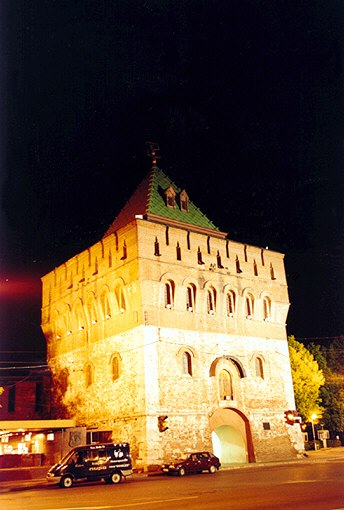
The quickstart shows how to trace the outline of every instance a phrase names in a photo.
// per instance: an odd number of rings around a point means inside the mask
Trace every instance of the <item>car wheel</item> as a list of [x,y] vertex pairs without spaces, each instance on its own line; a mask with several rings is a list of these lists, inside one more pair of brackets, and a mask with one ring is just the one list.
[[186,472],[184,467],[180,467],[182,468],[179,468],[179,473],[178,471],[179,476],[185,476]]
[[72,476],[68,475],[66,475],[62,477],[59,485],[63,488],[70,488],[73,484],[73,480]]
[[122,478],[122,476],[120,472],[113,472],[109,479],[109,483],[116,484],[120,483]]
[[209,473],[214,474],[216,471],[216,467],[213,465],[211,465],[209,469]]

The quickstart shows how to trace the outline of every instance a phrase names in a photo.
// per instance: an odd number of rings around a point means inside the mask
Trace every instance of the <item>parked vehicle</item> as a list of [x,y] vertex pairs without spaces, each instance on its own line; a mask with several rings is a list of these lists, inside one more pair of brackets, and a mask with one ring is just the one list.
[[184,455],[180,458],[172,462],[163,464],[162,471],[167,474],[177,474],[182,477],[188,473],[201,473],[204,471],[211,473],[215,473],[221,466],[220,459],[210,452],[204,451],[200,452],[189,453]]
[[102,444],[98,443],[72,448],[58,463],[51,467],[47,474],[47,478],[48,482],[58,484],[63,488],[69,488],[77,481],[90,481],[102,479],[107,483],[117,484],[121,482],[122,478],[132,475],[132,466],[129,443],[123,443],[119,444],[111,443]]

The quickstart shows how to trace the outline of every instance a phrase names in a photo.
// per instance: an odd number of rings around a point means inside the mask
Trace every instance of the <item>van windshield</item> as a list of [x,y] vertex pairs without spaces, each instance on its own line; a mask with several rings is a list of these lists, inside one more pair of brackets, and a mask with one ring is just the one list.
[[75,453],[75,452],[76,451],[72,450],[70,451],[63,457],[62,458],[59,462],[61,464],[67,464],[72,457]]

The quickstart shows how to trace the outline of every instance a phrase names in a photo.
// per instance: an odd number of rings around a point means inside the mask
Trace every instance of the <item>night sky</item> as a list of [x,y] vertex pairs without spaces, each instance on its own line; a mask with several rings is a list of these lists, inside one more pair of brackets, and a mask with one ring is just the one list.
[[284,252],[291,303],[287,331],[299,338],[327,339],[344,333],[344,283],[343,260],[344,232],[343,125],[344,1],[202,0],[119,0],[1,0],[0,71],[1,255],[1,360],[15,359],[13,352],[25,351],[26,359],[44,359],[45,340],[40,330],[40,277],[76,254],[98,241],[151,167],[145,149],[146,140],[160,143],[161,153],[160,167],[178,186],[186,188],[191,200],[231,239]]

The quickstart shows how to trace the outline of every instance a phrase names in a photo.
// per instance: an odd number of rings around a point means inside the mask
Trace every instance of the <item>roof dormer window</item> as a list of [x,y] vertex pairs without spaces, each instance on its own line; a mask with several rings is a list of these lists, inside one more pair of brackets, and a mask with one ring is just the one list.
[[174,209],[175,207],[175,201],[176,193],[172,186],[170,186],[165,190],[166,202],[167,207],[169,207]]
[[183,189],[180,194],[179,196],[180,200],[180,210],[183,212],[188,212],[189,199],[188,195],[184,189]]

